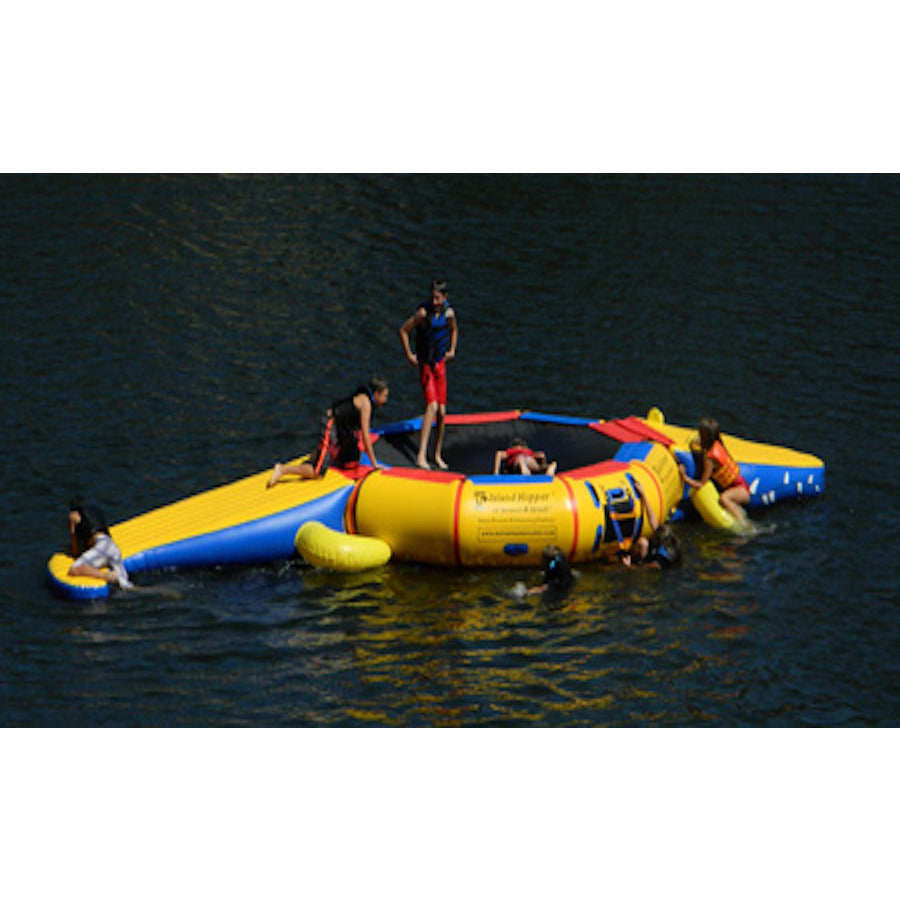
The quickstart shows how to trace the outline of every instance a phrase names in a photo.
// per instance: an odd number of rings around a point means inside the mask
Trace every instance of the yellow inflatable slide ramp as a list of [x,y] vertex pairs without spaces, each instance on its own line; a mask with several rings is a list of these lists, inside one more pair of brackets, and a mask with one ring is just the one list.
[[[333,467],[320,479],[285,478],[271,488],[267,487],[271,469],[152,510],[112,526],[109,532],[122,551],[126,568],[130,574],[155,569],[262,563],[295,556],[294,538],[301,525],[313,519],[340,530],[347,500],[355,481]],[[56,554],[48,564],[48,575],[53,585],[69,596],[84,599],[108,594],[108,586],[96,579],[73,578],[67,574],[72,558],[66,554]]]
[[[811,454],[786,447],[748,440],[729,434],[722,434],[722,440],[729,453],[738,464],[741,473],[748,483],[751,497],[750,507],[768,506],[782,500],[823,494],[825,487],[825,464],[823,460]],[[658,433],[669,446],[677,461],[684,464],[689,476],[698,477],[691,445],[697,440],[697,429],[667,424],[660,410],[653,408],[642,422]],[[721,527],[728,527],[727,522]]]

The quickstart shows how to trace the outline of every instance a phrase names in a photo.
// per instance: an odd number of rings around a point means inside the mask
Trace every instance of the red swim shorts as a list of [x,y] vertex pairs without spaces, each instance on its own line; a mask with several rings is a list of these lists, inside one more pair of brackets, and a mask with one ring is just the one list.
[[316,475],[323,476],[330,466],[345,466],[359,461],[360,453],[357,439],[355,433],[339,433],[334,419],[330,416],[325,416],[323,420],[320,438],[311,459]]
[[446,405],[447,401],[446,361],[442,360],[433,364],[419,363],[419,370],[420,383],[425,397],[426,405],[435,402],[441,405]]
[[743,476],[739,476],[733,483],[730,487],[741,487],[748,491],[750,490],[749,485],[745,478]]

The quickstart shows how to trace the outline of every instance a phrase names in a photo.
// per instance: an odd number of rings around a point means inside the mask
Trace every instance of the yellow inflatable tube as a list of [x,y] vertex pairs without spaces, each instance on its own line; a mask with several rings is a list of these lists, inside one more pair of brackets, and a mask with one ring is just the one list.
[[[624,462],[612,461],[555,476],[471,476],[397,468],[372,472],[358,483],[346,506],[344,527],[348,533],[377,537],[391,548],[394,559],[446,566],[539,566],[544,547],[556,544],[573,563],[611,556],[618,550],[616,527],[629,539],[639,520],[645,534],[650,532],[647,517],[641,514],[641,503],[634,486],[639,481],[659,521],[664,521],[681,496],[682,486],[673,457],[663,446],[653,445],[643,458]],[[612,515],[611,502],[625,509]]]
[[690,497],[696,509],[706,523],[715,528],[733,531],[742,531],[742,525],[719,503],[719,493],[713,482],[709,480],[700,489],[694,488],[690,490]]
[[295,547],[304,560],[313,566],[341,571],[359,571],[378,567],[387,563],[391,556],[391,549],[388,544],[378,538],[347,534],[333,529],[317,521],[309,521],[299,528],[295,537]]

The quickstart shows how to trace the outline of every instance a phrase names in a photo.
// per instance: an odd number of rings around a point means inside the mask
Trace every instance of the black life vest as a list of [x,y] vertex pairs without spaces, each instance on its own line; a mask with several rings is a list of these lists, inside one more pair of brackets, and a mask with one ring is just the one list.
[[559,596],[564,596],[570,589],[574,581],[574,577],[568,560],[559,548],[554,546],[545,548],[542,558],[542,566],[544,577],[544,583],[548,591]]
[[360,411],[353,402],[356,396],[363,394],[367,395],[372,405],[373,412],[376,407],[371,389],[366,385],[359,385],[352,394],[332,403],[330,413],[334,421],[339,438],[350,437],[361,428]]

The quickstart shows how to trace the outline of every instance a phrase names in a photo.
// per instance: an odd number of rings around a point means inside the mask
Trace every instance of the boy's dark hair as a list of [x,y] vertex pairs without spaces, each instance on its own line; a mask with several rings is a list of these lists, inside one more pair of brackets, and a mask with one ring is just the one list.
[[373,393],[374,393],[389,389],[388,381],[384,377],[378,376],[373,376],[369,381],[369,387]]
[[449,288],[447,280],[443,279],[433,279],[431,283],[431,291],[437,291],[449,297]]
[[666,568],[680,564],[682,556],[680,542],[671,527],[666,523],[659,527],[650,539],[648,556],[653,560],[659,562],[660,566]]

